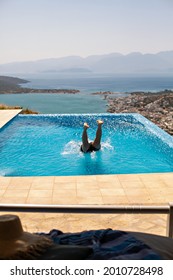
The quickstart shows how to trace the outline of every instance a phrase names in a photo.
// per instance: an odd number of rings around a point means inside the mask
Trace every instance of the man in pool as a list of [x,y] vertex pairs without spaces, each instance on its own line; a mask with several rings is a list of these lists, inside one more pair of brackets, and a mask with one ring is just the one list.
[[100,142],[101,142],[102,131],[102,127],[103,121],[101,120],[97,120],[98,127],[96,132],[96,136],[93,142],[88,142],[88,139],[87,130],[89,127],[90,126],[86,123],[84,123],[83,133],[82,136],[82,140],[81,151],[85,153],[90,152],[96,151],[100,150],[101,146]]

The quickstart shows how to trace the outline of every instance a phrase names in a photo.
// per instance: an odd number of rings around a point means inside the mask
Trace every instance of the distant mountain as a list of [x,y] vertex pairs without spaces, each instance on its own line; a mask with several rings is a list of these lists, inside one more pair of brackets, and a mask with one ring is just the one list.
[[58,72],[67,73],[67,72],[74,73],[83,73],[87,72],[102,73],[117,73],[115,74],[139,73],[143,74],[150,73],[173,73],[173,51],[166,51],[164,52],[160,52],[156,54],[142,54],[138,52],[131,53],[127,55],[123,55],[119,53],[114,53],[103,55],[94,55],[83,58],[79,56],[70,56],[59,58],[55,58],[39,60],[35,61],[17,62],[5,64],[0,65],[0,75],[9,74],[16,74],[39,73],[43,72],[52,73]]
[[92,71],[86,68],[79,68],[75,67],[77,68],[65,68],[60,70],[52,69],[47,70],[43,71],[41,71],[39,72],[46,73],[88,73],[92,72]]

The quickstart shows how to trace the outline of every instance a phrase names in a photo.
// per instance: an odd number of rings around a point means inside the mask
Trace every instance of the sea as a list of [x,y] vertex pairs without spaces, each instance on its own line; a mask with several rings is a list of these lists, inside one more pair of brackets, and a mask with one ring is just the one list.
[[76,89],[80,91],[80,93],[72,94],[47,94],[43,93],[25,94],[0,94],[0,103],[3,104],[15,106],[20,106],[45,114],[59,114],[82,113],[106,113],[108,108],[107,100],[101,95],[93,95],[92,93],[103,91],[108,91],[115,92],[114,96],[120,97],[128,95],[131,92],[137,91],[154,92],[169,89],[173,90],[173,75],[148,75],[143,76],[139,75],[123,75],[103,74],[83,73],[81,74],[77,73],[73,74],[61,73],[41,73],[37,74],[19,74],[14,76],[28,80],[29,82],[21,86],[40,89]]

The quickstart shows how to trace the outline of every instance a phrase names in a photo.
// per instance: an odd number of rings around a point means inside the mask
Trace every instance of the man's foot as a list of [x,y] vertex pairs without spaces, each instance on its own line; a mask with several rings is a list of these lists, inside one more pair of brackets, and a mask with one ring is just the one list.
[[84,128],[87,129],[89,128],[89,126],[85,121],[84,126]]
[[97,124],[100,125],[104,124],[103,123],[103,121],[101,120],[97,120]]

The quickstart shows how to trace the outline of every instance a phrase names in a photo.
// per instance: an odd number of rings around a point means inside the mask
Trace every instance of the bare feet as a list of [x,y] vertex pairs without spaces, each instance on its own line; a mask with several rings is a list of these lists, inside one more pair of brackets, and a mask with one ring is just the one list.
[[89,126],[85,121],[84,126],[84,128],[87,129],[89,128]]
[[101,120],[97,120],[97,124],[100,125],[104,124],[103,123],[103,121]]

